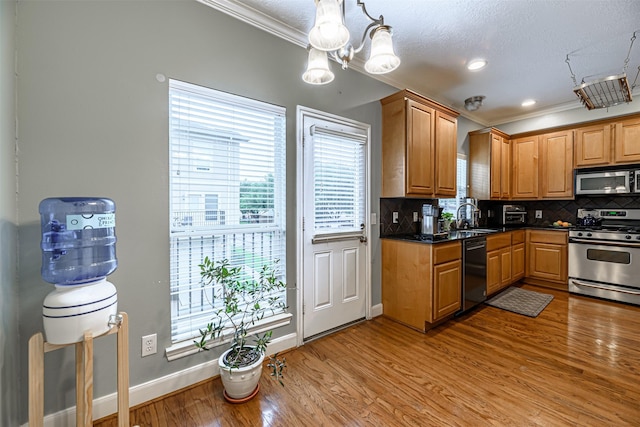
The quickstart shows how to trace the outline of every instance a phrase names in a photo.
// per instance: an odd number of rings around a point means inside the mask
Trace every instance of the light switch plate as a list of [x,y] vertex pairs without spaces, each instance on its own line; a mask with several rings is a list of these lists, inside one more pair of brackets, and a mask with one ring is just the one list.
[[413,222],[417,222],[418,220],[418,212],[413,212]]
[[398,222],[398,212],[393,212],[392,215],[392,220],[394,224],[397,224]]
[[535,218],[537,219],[541,219],[542,217],[542,210],[536,210],[535,213]]

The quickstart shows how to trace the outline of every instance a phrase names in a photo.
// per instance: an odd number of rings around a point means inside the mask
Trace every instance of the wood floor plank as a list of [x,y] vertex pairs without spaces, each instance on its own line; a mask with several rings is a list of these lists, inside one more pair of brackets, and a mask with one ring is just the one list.
[[[525,284],[526,289],[552,294],[554,299],[537,318],[530,318],[484,305],[423,334],[382,317],[371,320],[308,343],[286,354],[285,388],[270,379],[265,369],[258,396],[246,404],[234,405],[224,401],[219,377],[131,409],[131,423],[143,427],[284,426],[640,426],[640,307],[603,301]],[[116,427],[115,415],[95,422],[96,427]]]

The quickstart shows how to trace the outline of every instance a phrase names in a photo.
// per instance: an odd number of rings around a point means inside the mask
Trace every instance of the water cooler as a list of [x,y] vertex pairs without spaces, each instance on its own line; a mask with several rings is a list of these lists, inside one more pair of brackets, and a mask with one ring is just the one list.
[[88,331],[97,336],[107,332],[111,327],[108,319],[117,313],[117,294],[115,286],[105,278],[117,268],[117,260],[115,254],[115,204],[112,200],[104,198],[47,198],[40,203],[39,210],[41,217],[42,243],[42,264],[41,275],[44,280],[55,285],[55,290],[47,295],[43,304],[43,320],[46,339],[51,344],[68,344],[82,341],[84,333]]

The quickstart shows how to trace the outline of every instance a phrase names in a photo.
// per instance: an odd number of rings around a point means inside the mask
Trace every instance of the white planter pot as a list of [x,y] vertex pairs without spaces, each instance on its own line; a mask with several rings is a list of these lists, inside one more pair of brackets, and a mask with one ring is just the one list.
[[261,355],[259,359],[251,365],[245,367],[235,368],[230,368],[224,364],[224,358],[231,350],[231,348],[222,354],[218,360],[220,370],[220,374],[225,390],[225,394],[230,398],[235,400],[244,398],[252,394],[256,390],[261,374],[265,355]]

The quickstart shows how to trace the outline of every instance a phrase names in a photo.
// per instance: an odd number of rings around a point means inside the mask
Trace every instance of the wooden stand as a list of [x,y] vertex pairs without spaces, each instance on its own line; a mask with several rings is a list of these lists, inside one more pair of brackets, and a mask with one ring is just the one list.
[[36,333],[29,340],[29,427],[42,427],[44,420],[44,353],[75,344],[76,371],[76,426],[91,427],[93,423],[92,405],[93,401],[93,339],[117,333],[117,393],[118,427],[129,427],[129,390],[128,345],[128,318],[125,311],[111,317],[109,323],[112,327],[108,332],[93,338],[90,332],[85,332],[83,341],[77,343],[57,345],[44,342],[42,333]]

